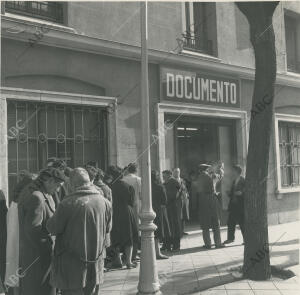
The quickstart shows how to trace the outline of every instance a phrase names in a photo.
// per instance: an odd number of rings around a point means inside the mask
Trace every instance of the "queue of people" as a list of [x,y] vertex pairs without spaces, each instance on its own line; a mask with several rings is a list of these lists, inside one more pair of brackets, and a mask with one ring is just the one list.
[[[83,167],[73,168],[67,167],[66,163],[60,159],[50,158],[38,175],[24,171],[20,174],[19,181],[13,192],[5,223],[8,229],[7,238],[4,247],[6,251],[1,251],[6,257],[6,271],[1,271],[1,287],[8,289],[10,294],[28,295],[81,294],[99,294],[100,285],[103,281],[105,267],[111,267],[110,262],[119,263],[117,267],[133,268],[137,266],[138,256],[133,257],[132,251],[137,251],[139,242],[138,223],[141,183],[140,178],[135,175],[136,185],[128,184],[137,172],[137,166],[133,163],[124,169],[111,165],[105,173],[96,167],[96,162],[89,162]],[[5,197],[1,198],[6,207]],[[127,171],[127,177],[122,178]]]
[[[129,269],[137,267],[139,260],[138,251],[140,247],[139,215],[141,210],[141,179],[137,174],[138,168],[135,163],[131,163],[123,169],[117,166],[109,166],[106,172],[98,168],[95,162],[88,162],[85,166],[71,169],[63,160],[52,158],[47,161],[45,169],[41,170],[38,175],[27,172],[22,172],[19,183],[16,185],[7,214],[6,273],[1,270],[1,287],[9,288],[19,295],[53,295],[58,294],[67,295],[75,294],[94,295],[99,294],[104,271],[110,268],[120,268],[124,266]],[[182,179],[180,168],[162,171],[163,183],[159,171],[151,171],[152,205],[156,215],[154,222],[157,228],[154,234],[157,259],[168,259],[167,253],[180,251],[182,238],[185,233],[185,223],[190,219],[190,200],[194,210],[199,218],[205,249],[212,249],[210,230],[212,228],[215,247],[220,248],[234,241],[235,228],[238,223],[244,235],[243,199],[245,183],[241,167],[236,164],[233,168],[235,174],[231,189],[228,193],[229,200],[228,235],[226,242],[221,243],[220,226],[220,206],[222,199],[220,185],[224,175],[224,166],[221,162],[213,165],[199,164],[197,173],[191,173],[191,180]]]

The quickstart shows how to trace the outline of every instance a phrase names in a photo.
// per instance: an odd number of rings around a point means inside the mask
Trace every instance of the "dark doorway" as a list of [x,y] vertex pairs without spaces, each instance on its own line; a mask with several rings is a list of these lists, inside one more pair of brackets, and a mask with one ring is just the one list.
[[[227,192],[230,188],[232,181],[232,173],[231,169],[232,165],[236,163],[236,135],[235,137],[236,124],[235,120],[227,119],[222,119],[207,117],[202,117],[190,116],[182,117],[177,121],[178,117],[171,116],[166,116],[166,120],[174,123],[173,133],[174,135],[174,164],[181,169],[181,174],[189,183],[191,180],[191,172],[197,172],[197,168],[200,163],[213,163],[221,160],[225,166],[225,174],[221,183],[222,201],[221,207],[222,209],[222,224],[226,224],[227,216],[227,209],[228,201]],[[191,198],[191,207],[195,203]],[[193,220],[197,217],[193,216]]]

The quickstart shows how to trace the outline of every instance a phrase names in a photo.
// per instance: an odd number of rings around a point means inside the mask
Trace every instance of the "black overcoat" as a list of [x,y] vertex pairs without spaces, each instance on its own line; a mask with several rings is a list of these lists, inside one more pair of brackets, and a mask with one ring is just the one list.
[[[229,195],[230,201],[229,200],[228,211],[237,216],[238,217],[243,217],[244,213],[244,198],[245,184],[245,180],[243,176],[240,176],[238,181],[237,182],[233,181]],[[238,196],[236,194],[237,191],[242,192],[242,194]]]
[[180,188],[180,184],[177,180],[172,177],[168,180],[168,181],[164,183],[167,195],[167,208],[169,223],[170,225],[171,237],[176,239],[181,238],[182,232],[182,224],[181,220],[182,214],[182,200],[181,196],[179,192]]
[[155,237],[159,238],[160,239],[169,238],[171,234],[170,235],[170,230],[167,212],[166,206],[167,204],[167,197],[165,189],[163,185],[161,184],[156,183],[152,183],[152,205],[153,209],[156,214],[156,216],[154,220],[154,224],[158,227],[157,228],[155,232]]
[[136,221],[133,210],[134,198],[134,188],[128,184],[121,180],[117,180],[111,185],[112,193],[113,215],[112,229],[111,234],[111,242],[113,247],[119,247],[122,249],[127,246],[132,246],[133,244],[138,242],[138,230]]
[[50,278],[50,268],[53,245],[53,240],[47,230],[46,225],[47,221],[53,214],[55,210],[55,205],[51,195],[47,194],[44,189],[42,184],[37,180],[26,186],[20,194],[18,205],[20,246],[19,249],[19,260],[22,271],[22,276],[20,279],[20,287],[22,295],[50,295],[55,294],[55,289],[51,287],[49,282]]

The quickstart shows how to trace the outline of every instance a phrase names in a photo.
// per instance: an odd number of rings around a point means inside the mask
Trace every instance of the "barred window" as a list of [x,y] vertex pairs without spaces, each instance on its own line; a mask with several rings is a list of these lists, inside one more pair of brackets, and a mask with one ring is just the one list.
[[289,16],[285,14],[284,21],[285,21],[285,25],[286,47],[287,69],[287,70],[293,72],[300,72],[300,56],[299,52],[300,40],[299,38],[300,34],[300,23],[298,19],[299,18]]
[[300,124],[293,123],[281,121],[279,121],[279,137],[280,159],[281,181],[281,186],[286,188],[291,187],[295,187],[300,186]]
[[5,11],[8,12],[37,18],[59,23],[63,23],[63,8],[64,2],[40,1],[5,1]]
[[92,161],[96,162],[99,167],[105,169],[107,165],[107,150],[106,111],[102,108],[85,106],[56,104],[50,103],[40,103],[16,101],[9,100],[7,106],[8,163],[9,189],[11,193],[17,182],[20,171],[25,170],[36,173],[45,167],[48,158],[55,157],[65,160],[70,167],[76,167],[81,166],[87,162]]
[[212,55],[216,55],[216,10],[215,3],[204,2],[185,2],[185,23],[186,29],[183,35],[183,39],[184,43],[183,45],[184,49],[201,53]]

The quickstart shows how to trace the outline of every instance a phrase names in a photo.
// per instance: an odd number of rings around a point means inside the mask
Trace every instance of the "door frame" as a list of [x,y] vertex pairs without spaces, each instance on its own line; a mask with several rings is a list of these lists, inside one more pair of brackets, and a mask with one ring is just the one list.
[[[185,115],[216,118],[232,119],[236,120],[236,129],[235,136],[237,152],[237,161],[244,169],[246,166],[246,162],[248,143],[248,121],[251,120],[247,118],[247,111],[229,109],[187,104],[183,103],[169,103],[163,102],[161,103],[157,103],[156,110],[156,124],[158,141],[158,163],[159,171],[161,172],[166,169],[165,154],[165,133],[168,132],[168,126],[165,126],[165,116],[168,114],[178,115],[174,123],[179,120],[181,116]],[[164,130],[164,132],[159,132],[160,130]]]
[[[212,118],[209,118],[209,121],[207,121],[208,117],[198,116],[185,116],[179,120],[175,122],[174,127],[174,138],[173,142],[175,151],[174,160],[175,166],[179,168],[180,156],[178,152],[179,148],[178,147],[177,132],[177,128],[180,123],[186,126],[186,125],[191,124],[190,127],[198,127],[201,125],[212,125],[217,128],[215,128],[215,136],[217,140],[215,148],[217,148],[217,155],[216,160],[220,160],[219,139],[219,131],[218,126],[229,126],[232,133],[232,140],[230,148],[235,162],[236,162],[236,149],[237,151],[236,145],[235,132],[234,128],[236,123],[233,119],[227,119],[217,118],[216,120],[212,120]],[[174,115],[166,114],[166,117],[168,117],[168,120],[172,121]]]

